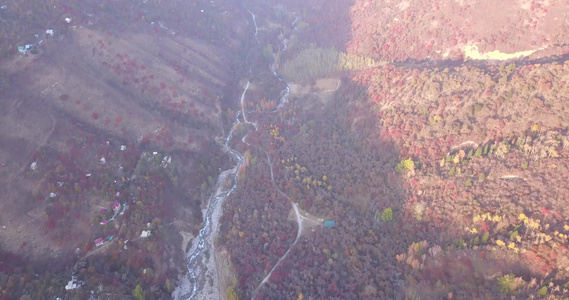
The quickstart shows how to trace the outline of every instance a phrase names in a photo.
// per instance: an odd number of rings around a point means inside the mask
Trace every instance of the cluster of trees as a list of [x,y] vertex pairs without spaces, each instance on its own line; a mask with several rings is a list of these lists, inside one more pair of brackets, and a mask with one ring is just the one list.
[[[541,158],[558,159],[565,144],[563,95],[566,88],[561,78],[566,71],[566,65],[554,64],[539,66],[506,67],[502,66],[484,71],[473,67],[436,70],[423,70],[387,67],[356,75],[356,79],[363,84],[369,85],[369,97],[378,103],[377,108],[379,119],[382,125],[382,135],[393,138],[402,148],[403,154],[417,158],[424,167],[425,172],[437,172],[442,164],[438,161],[447,156],[448,152],[464,149],[466,154],[472,150],[475,157],[477,150],[471,146],[488,142],[498,151],[490,151],[501,159],[510,152],[524,154],[518,159],[519,166],[528,169],[528,162]],[[480,170],[473,175],[477,176],[489,170]],[[499,79],[508,76],[506,81]]]
[[223,244],[231,255],[232,265],[237,269],[239,292],[243,295],[249,295],[252,291],[268,273],[278,260],[288,249],[294,240],[298,229],[293,218],[289,218],[292,207],[287,199],[278,194],[270,179],[269,166],[264,154],[253,149],[250,153],[256,157],[256,162],[251,161],[244,171],[245,175],[240,178],[237,192],[233,194],[224,207],[224,212],[221,222],[220,237]]
[[303,49],[292,59],[286,62],[279,71],[280,71],[287,80],[296,82],[319,78],[329,75],[339,70],[339,62],[340,54],[335,48],[329,49],[319,48],[314,45],[310,45]]
[[[363,85],[368,86],[369,98],[377,103],[376,109],[384,137],[390,137],[402,148],[401,159],[412,157],[419,167],[409,181],[409,191],[419,199],[410,201],[408,213],[427,217],[430,221],[443,222],[457,246],[480,250],[478,242],[484,235],[473,236],[471,231],[449,230],[451,224],[457,228],[472,226],[469,216],[486,212],[493,212],[507,217],[496,224],[486,223],[477,229],[487,231],[490,242],[502,246],[499,251],[509,251],[508,255],[522,257],[522,261],[519,265],[538,279],[546,280],[564,253],[563,248],[555,250],[553,244],[566,244],[555,232],[563,232],[567,214],[564,202],[569,191],[561,183],[565,169],[558,167],[566,156],[567,122],[563,105],[567,87],[563,79],[567,70],[567,62],[540,65],[528,65],[502,64],[498,66],[481,68],[470,66],[442,69],[415,69],[386,67],[356,74],[355,79]],[[548,226],[536,233],[529,229],[523,237],[529,240],[520,243],[510,237],[515,230],[515,220],[519,214],[524,212]],[[519,293],[535,294],[539,285],[528,289],[518,289]],[[445,256],[455,257],[457,251],[448,251]],[[505,273],[513,270],[511,266],[502,266]],[[561,289],[553,287],[550,292],[561,293]],[[563,280],[565,276],[556,275],[554,279]],[[481,249],[492,249],[496,246],[486,246]],[[513,274],[524,273],[518,269]],[[541,199],[538,205],[534,199]]]
[[[46,295],[54,295],[62,292],[66,283],[64,275],[46,271],[46,262],[38,263],[34,266],[29,265],[28,261],[19,255],[0,251],[0,262],[2,262],[0,269],[0,285],[2,292],[0,299],[5,300],[12,299],[16,299],[22,296],[23,292],[30,296],[28,299],[40,298]],[[39,278],[35,274],[43,274]]]
[[[477,257],[511,234],[514,224],[502,221],[478,227],[478,235],[458,229],[473,225],[465,218],[488,210],[508,216],[524,211],[534,211],[534,218],[546,218],[551,227],[546,230],[551,236],[555,230],[562,230],[563,217],[549,218],[556,213],[563,214],[564,209],[559,200],[549,200],[546,216],[539,207],[533,208],[531,198],[548,196],[547,186],[532,184],[532,192],[503,176],[507,166],[527,171],[534,157],[523,152],[526,143],[539,150],[554,146],[555,156],[538,157],[540,163],[532,163],[529,168],[556,182],[559,178],[539,167],[544,164],[548,168],[563,155],[564,134],[538,131],[533,126],[523,133],[486,144],[467,143],[457,148],[451,147],[471,136],[459,133],[447,144],[438,139],[438,131],[433,130],[432,138],[417,139],[411,130],[394,143],[414,150],[398,151],[387,135],[379,136],[382,128],[375,112],[348,95],[362,95],[357,86],[345,84],[330,108],[305,110],[306,105],[293,100],[289,108],[296,112],[284,111],[260,128],[258,142],[270,152],[271,159],[277,161],[293,158],[314,178],[326,173],[327,180],[333,187],[332,191],[312,185],[307,189],[305,183],[297,180],[295,170],[286,164],[275,164],[275,181],[279,187],[305,210],[315,216],[336,220],[338,226],[333,229],[315,228],[315,232],[306,233],[259,293],[259,298],[290,297],[298,293],[329,298],[391,296],[400,294],[417,295],[424,289],[437,298],[452,293],[457,296],[494,294],[499,284],[496,280],[485,280],[473,285],[478,276],[491,276],[485,268],[492,264],[495,270],[514,272],[520,267],[530,271],[537,278],[544,278],[553,262],[551,257],[559,257],[564,252],[531,251],[531,241],[523,264],[496,263],[499,256]],[[393,260],[418,238],[440,248],[437,257],[423,268]],[[379,265],[388,274],[409,274],[406,283],[372,274],[378,274]],[[292,124],[280,119],[293,114],[297,120],[319,120],[303,124]],[[508,243],[496,250],[513,258],[517,255]],[[518,293],[534,294],[543,287],[536,283]],[[270,124],[277,124],[282,141],[272,138]],[[424,142],[435,145],[437,152],[420,151]],[[384,212],[386,207],[393,207],[393,226]],[[554,188],[556,193],[565,194],[562,184]],[[409,202],[404,203],[399,199],[408,199],[409,194],[414,195]],[[358,271],[350,270],[351,263],[358,266]],[[409,170],[415,171],[412,177],[405,176]],[[397,235],[387,229],[397,227]],[[254,243],[247,246],[253,249],[257,247]],[[397,183],[402,174],[404,181]],[[517,203],[510,200],[516,196]]]
[[340,52],[334,48],[324,48],[318,47],[314,44],[310,44],[301,49],[297,49],[298,53],[291,59],[286,61],[279,70],[286,80],[297,82],[305,82],[309,80],[313,80],[328,76],[335,76],[339,71],[346,70],[360,70],[372,67],[378,64],[371,58],[366,56],[362,56]]
[[317,1],[309,3],[293,0],[289,5],[299,11],[303,12],[297,25],[298,35],[298,40],[302,42],[315,43],[321,47],[328,48],[335,48],[342,51],[345,50],[346,44],[350,39],[351,29],[353,25],[349,15],[353,2],[346,0],[339,0],[323,2],[324,1]]
[[[225,205],[221,231],[223,243],[231,254],[233,264],[239,277],[237,292],[246,298],[289,247],[296,234],[297,226],[293,220],[286,219],[292,209],[288,200],[280,195],[270,179],[266,157],[259,148],[267,149],[272,162],[277,186],[305,211],[315,216],[336,221],[337,227],[330,229],[314,228],[314,232],[307,230],[289,255],[273,273],[269,282],[259,292],[258,298],[289,298],[301,292],[305,296],[332,298],[394,296],[399,294],[397,283],[402,278],[388,274],[403,271],[393,256],[405,249],[407,241],[393,235],[401,226],[394,222],[401,213],[404,192],[394,172],[398,156],[389,142],[372,142],[372,136],[351,135],[351,119],[345,115],[350,109],[349,98],[338,98],[333,107],[308,111],[303,109],[301,102],[292,99],[290,108],[295,112],[285,111],[281,114],[268,113],[259,118],[268,121],[259,125],[257,143],[251,151],[257,158],[257,164],[246,167],[244,178],[239,182],[238,190]],[[295,157],[305,176],[325,180],[332,188],[326,186],[298,181],[294,168],[287,168],[286,160]],[[300,120],[319,120],[308,124],[290,123],[281,118],[293,114]],[[365,117],[375,117],[368,107],[361,107],[359,111]],[[288,239],[285,244],[278,236],[285,228]],[[275,127],[279,127],[279,135],[284,139],[276,140],[272,134]],[[353,90],[347,90],[346,95],[352,94]],[[383,244],[391,245],[384,249]],[[268,229],[275,231],[261,232]]]

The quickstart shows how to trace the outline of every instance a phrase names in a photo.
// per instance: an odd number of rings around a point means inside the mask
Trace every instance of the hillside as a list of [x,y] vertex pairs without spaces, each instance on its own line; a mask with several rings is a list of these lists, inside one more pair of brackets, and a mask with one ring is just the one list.
[[502,1],[498,3],[491,1],[478,1],[474,2],[460,1],[443,2],[435,1],[363,1],[356,1],[350,10],[351,32],[352,39],[346,44],[347,52],[370,56],[377,59],[391,61],[403,61],[407,59],[423,60],[428,59],[438,60],[445,59],[456,60],[495,56],[526,52],[522,57],[529,55],[534,58],[556,55],[566,52],[568,3],[560,1]]
[[92,1],[58,0],[42,6],[27,0],[1,7],[0,52],[0,142],[0,251],[0,299],[84,298],[119,299],[450,299],[567,298],[569,277],[569,216],[566,183],[569,138],[567,110],[569,71],[567,40],[568,7],[564,1],[481,1],[469,2],[337,0],[286,1]]
[[[567,293],[568,225],[565,178],[568,145],[566,107],[568,59],[563,39],[567,9],[561,8],[565,3],[505,3],[496,4],[452,2],[448,4],[404,1],[314,1],[290,4],[287,9],[303,13],[290,16],[282,40],[266,39],[259,46],[275,50],[274,60],[284,78],[290,81],[291,93],[283,107],[275,111],[264,99],[248,96],[249,118],[257,122],[256,130],[250,127],[246,144],[238,145],[250,153],[240,177],[237,193],[226,204],[220,236],[232,262],[236,277],[227,290],[227,298],[284,299],[491,299],[542,297],[561,300]],[[252,11],[272,21],[282,8],[259,5]],[[525,19],[537,19],[533,26],[521,26]],[[476,47],[481,55],[476,57],[466,46]],[[466,35],[454,43],[449,35]],[[323,220],[336,221],[331,228]],[[509,37],[501,43],[498,34]],[[507,55],[529,50],[521,55]]]
[[[208,1],[177,3],[115,1],[103,4],[99,1],[53,1],[51,6],[36,6],[33,1],[21,1],[2,8],[3,27],[2,54],[0,65],[0,101],[3,108],[0,113],[0,190],[4,191],[0,199],[0,283],[2,299],[18,299],[24,295],[37,299],[61,297],[68,299],[84,299],[93,290],[96,295],[130,295],[137,285],[141,285],[148,299],[168,298],[179,277],[187,272],[184,263],[188,242],[198,231],[202,220],[201,208],[213,188],[213,178],[230,163],[219,142],[228,127],[228,109],[234,108],[235,79],[242,65],[235,59],[243,49],[242,39],[247,35],[247,24],[240,21],[239,10],[233,2],[212,4]],[[66,292],[65,287],[73,274],[84,286]],[[15,46],[27,43],[34,46],[21,55]],[[35,15],[34,21],[18,23],[18,16]],[[140,237],[144,231],[152,233],[148,239]],[[99,237],[105,242],[102,246],[96,245]]]

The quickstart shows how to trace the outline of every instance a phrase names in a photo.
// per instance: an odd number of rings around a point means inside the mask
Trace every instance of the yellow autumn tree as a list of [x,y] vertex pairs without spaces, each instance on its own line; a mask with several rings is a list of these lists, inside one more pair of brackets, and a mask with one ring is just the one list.
[[228,287],[226,292],[228,300],[238,300],[238,297],[234,289],[235,288],[231,286],[229,287]]

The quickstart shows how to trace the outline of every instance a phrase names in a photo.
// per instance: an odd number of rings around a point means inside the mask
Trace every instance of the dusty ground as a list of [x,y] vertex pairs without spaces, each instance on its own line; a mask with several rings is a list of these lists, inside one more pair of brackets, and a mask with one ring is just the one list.
[[321,78],[316,80],[313,84],[309,85],[303,85],[294,83],[290,83],[291,95],[297,95],[297,96],[310,94],[316,96],[321,102],[326,103],[333,97],[334,93],[340,86],[342,80],[335,78]]
[[[323,226],[323,219],[312,215],[309,213],[299,208],[300,216],[302,223],[302,230],[303,228],[301,235],[306,233],[307,231],[311,231],[314,227],[319,226]],[[288,214],[288,220],[295,222],[297,222],[297,218],[295,212],[293,208],[291,208]]]

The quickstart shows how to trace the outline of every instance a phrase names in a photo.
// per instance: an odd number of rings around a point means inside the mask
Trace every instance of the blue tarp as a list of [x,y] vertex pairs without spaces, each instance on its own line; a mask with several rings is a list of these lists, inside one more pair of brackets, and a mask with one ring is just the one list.
[[335,221],[331,220],[327,220],[329,221],[325,221],[325,227],[327,228],[334,227],[335,225]]

